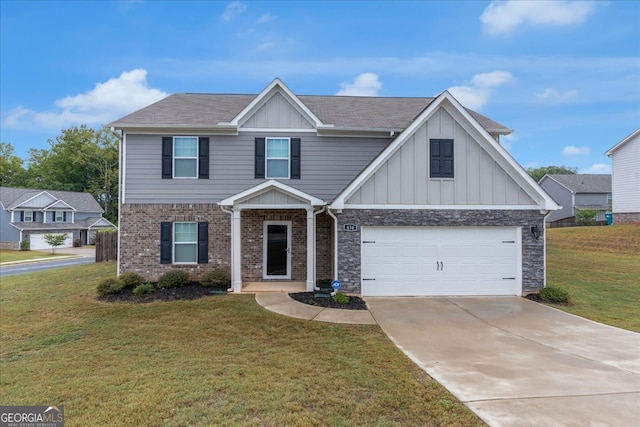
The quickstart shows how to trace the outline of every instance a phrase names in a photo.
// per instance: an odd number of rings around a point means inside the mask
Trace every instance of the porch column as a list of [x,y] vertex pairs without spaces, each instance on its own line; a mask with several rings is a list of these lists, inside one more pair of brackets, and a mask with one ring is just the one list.
[[307,272],[306,289],[308,293],[314,291],[315,283],[314,279],[315,265],[315,239],[314,214],[313,207],[306,208],[307,211]]
[[232,284],[234,293],[239,293],[242,291],[241,258],[241,210],[238,208],[234,208],[232,218],[231,242],[232,254],[231,266],[232,272]]

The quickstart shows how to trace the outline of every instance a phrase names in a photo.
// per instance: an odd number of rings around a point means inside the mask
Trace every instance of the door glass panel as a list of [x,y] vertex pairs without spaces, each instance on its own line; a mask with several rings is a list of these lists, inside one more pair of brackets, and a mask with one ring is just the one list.
[[267,227],[267,253],[266,274],[269,276],[287,276],[287,270],[288,228],[287,225],[268,224]]

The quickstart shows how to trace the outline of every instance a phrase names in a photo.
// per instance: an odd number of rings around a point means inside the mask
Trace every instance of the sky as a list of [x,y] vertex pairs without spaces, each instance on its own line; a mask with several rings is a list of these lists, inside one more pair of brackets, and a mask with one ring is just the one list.
[[17,156],[27,160],[29,149],[47,149],[63,129],[84,124],[97,128],[173,93],[230,93],[257,94],[277,76],[297,95],[342,95],[432,97],[448,90],[464,105],[515,131],[500,141],[523,167],[562,165],[577,168],[580,173],[611,173],[611,162],[603,153],[640,127],[640,0],[590,1],[412,1],[408,2],[216,1],[30,1],[0,0],[0,142],[11,143]]

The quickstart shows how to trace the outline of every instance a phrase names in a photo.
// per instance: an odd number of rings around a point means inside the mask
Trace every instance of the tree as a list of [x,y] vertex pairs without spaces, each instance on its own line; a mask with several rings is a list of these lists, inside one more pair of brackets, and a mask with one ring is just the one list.
[[15,155],[14,147],[10,143],[0,142],[0,186],[15,187],[23,187],[27,177],[27,173],[23,166],[23,160],[19,157]]
[[67,238],[68,238],[68,234],[67,233],[61,234],[55,234],[47,233],[49,234],[44,234],[43,238],[52,248],[52,254],[55,254],[55,248],[62,245]]
[[545,174],[576,174],[578,169],[574,167],[562,166],[555,166],[551,165],[553,166],[548,166],[536,168],[527,168],[526,171],[537,183]]

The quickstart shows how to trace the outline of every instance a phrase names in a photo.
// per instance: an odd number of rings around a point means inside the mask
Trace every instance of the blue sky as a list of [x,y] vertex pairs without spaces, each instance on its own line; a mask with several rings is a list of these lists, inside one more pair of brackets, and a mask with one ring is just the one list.
[[593,2],[589,1],[306,2],[119,1],[0,1],[0,140],[13,144],[17,155],[25,159],[29,148],[49,148],[48,141],[70,126],[85,124],[96,128],[175,92],[230,93],[257,93],[279,76],[296,95],[434,96],[447,89],[463,104],[516,131],[502,142],[522,166],[568,165],[585,173],[610,173],[610,161],[603,153],[640,126],[640,1]]

